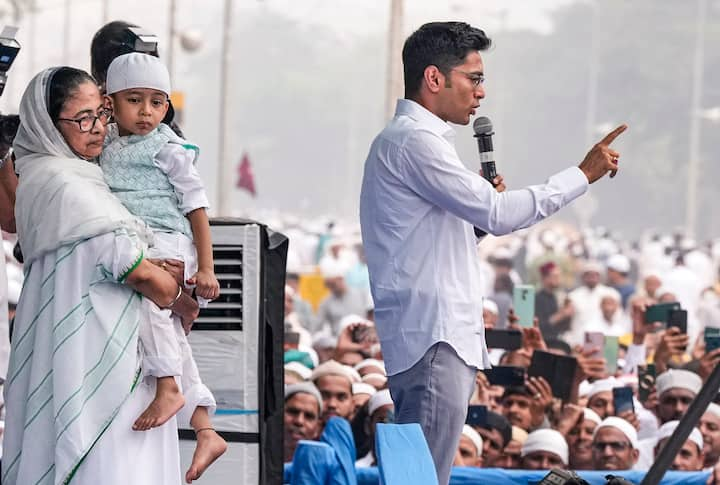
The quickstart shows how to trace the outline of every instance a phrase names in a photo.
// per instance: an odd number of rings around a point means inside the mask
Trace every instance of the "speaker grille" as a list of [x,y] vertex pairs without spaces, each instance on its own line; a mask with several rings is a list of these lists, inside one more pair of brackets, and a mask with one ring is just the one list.
[[194,322],[193,330],[243,330],[243,247],[239,245],[213,245],[214,268],[220,287],[220,296],[208,304],[207,308],[201,308],[198,319]]

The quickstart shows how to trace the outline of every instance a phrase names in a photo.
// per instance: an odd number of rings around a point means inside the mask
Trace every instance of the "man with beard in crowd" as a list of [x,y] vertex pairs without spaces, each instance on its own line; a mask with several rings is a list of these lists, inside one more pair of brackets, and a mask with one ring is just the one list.
[[569,458],[568,444],[562,434],[555,430],[551,429],[540,429],[530,433],[522,448],[521,455],[521,468],[528,470],[548,470],[554,468],[566,468],[568,464]]
[[658,397],[657,416],[662,424],[669,421],[681,419],[685,414],[690,404],[702,387],[702,380],[699,375],[691,371],[671,369],[657,376],[656,383],[656,389]]
[[633,468],[639,457],[637,432],[633,426],[622,418],[612,416],[605,419],[596,427],[593,438],[592,447],[593,469],[600,470],[628,470]]
[[335,416],[350,420],[354,412],[354,404],[352,390],[352,386],[354,382],[359,382],[358,378],[354,377],[357,373],[351,368],[332,360],[330,360],[317,367],[313,372],[311,378],[312,382],[316,385],[322,397],[323,407],[321,418],[323,425],[328,421],[330,417]]
[[283,441],[285,462],[291,462],[299,440],[316,440],[320,434],[321,427],[320,416],[323,410],[321,394],[311,382],[303,382],[286,386],[285,391],[284,422],[284,434]]

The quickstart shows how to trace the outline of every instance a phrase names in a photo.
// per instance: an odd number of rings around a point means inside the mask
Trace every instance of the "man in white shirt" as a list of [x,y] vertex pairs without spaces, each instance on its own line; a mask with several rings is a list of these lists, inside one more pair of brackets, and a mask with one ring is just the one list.
[[581,275],[582,285],[570,292],[568,298],[573,305],[575,312],[571,324],[571,328],[565,335],[564,339],[571,345],[578,345],[583,343],[583,338],[587,325],[592,322],[602,318],[601,303],[603,297],[615,294],[614,290],[600,282],[603,271],[602,265],[595,261],[588,261],[583,264],[581,271]]
[[626,128],[623,124],[591,149],[579,167],[569,168],[551,177],[545,184],[503,193],[502,177],[496,177],[497,190],[482,177],[466,169],[455,151],[451,123],[467,125],[484,95],[484,72],[480,52],[491,45],[484,32],[459,21],[425,24],[408,38],[403,49],[405,99],[399,100],[395,117],[373,142],[365,165],[360,204],[360,219],[375,306],[375,317],[398,423],[420,422],[430,449],[441,485],[447,484],[475,380],[476,370],[489,367],[482,317],[482,289],[473,226],[496,236],[530,226],[555,212],[586,191],[588,184],[617,169],[617,154],[608,144]]

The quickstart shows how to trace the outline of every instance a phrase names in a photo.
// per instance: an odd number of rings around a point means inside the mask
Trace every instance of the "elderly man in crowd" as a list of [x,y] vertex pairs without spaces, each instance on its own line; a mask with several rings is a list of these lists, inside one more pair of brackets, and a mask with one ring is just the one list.
[[376,466],[376,458],[374,450],[376,426],[380,423],[392,422],[392,416],[394,405],[389,390],[385,389],[377,392],[372,396],[368,402],[368,416],[365,422],[365,431],[368,435],[371,448],[367,455],[357,460],[356,467],[365,467]]
[[714,403],[711,403],[701,418],[699,424],[699,429],[703,437],[704,445],[703,451],[704,457],[704,468],[717,466],[720,455],[720,406]]
[[466,424],[463,427],[461,436],[458,447],[458,451],[453,466],[478,467],[482,467],[483,458],[482,457],[483,441],[481,436],[473,428]]
[[569,461],[569,454],[568,445],[562,434],[555,430],[551,429],[540,429],[530,433],[521,450],[521,468],[531,470],[548,470],[552,468],[566,468]]
[[658,397],[657,416],[662,424],[669,421],[682,419],[690,404],[702,387],[702,378],[692,371],[671,369],[657,376],[656,383],[656,388]]
[[[702,434],[697,428],[693,428],[688,438],[678,452],[671,466],[671,470],[686,471],[700,471],[703,469],[704,457],[703,449],[704,445]],[[658,441],[655,450],[655,454],[656,458],[678,426],[679,421],[674,420],[665,423],[660,428],[658,432]]]
[[316,385],[322,397],[323,405],[323,411],[321,416],[323,425],[330,417],[335,416],[350,420],[354,413],[354,404],[352,390],[352,384],[359,381],[357,372],[352,368],[339,363],[333,360],[329,360],[316,368],[313,372],[311,378],[312,382]]
[[320,416],[323,410],[322,399],[319,391],[312,383],[303,382],[286,386],[285,391],[284,424],[284,432],[283,441],[285,462],[291,462],[296,448],[300,440],[316,440],[320,434],[321,426]]
[[597,470],[629,470],[638,462],[639,454],[637,432],[631,424],[622,418],[612,416],[604,419],[596,428],[593,436],[592,447],[593,468]]

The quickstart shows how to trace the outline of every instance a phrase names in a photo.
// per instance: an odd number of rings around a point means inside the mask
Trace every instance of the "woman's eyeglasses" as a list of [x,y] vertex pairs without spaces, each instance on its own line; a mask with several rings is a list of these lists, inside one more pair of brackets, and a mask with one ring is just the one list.
[[80,131],[84,133],[92,131],[98,119],[102,125],[107,125],[111,118],[112,114],[112,109],[106,108],[98,112],[96,116],[87,115],[76,119],[62,118],[58,118],[58,121],[72,122],[77,123]]

